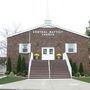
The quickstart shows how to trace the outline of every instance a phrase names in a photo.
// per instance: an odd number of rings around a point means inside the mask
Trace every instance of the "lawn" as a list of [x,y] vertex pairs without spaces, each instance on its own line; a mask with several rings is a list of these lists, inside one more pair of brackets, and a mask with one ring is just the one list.
[[90,83],[90,77],[74,77],[74,79],[86,82]]
[[18,76],[14,76],[12,77],[8,76],[0,79],[0,84],[11,83],[9,82],[14,82],[22,80],[25,80],[27,78]]

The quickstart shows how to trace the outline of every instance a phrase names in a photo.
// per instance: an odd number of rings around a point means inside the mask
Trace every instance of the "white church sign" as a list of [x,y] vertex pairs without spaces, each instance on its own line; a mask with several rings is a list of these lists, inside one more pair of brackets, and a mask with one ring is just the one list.
[[41,34],[43,36],[54,36],[56,34],[62,33],[64,31],[33,31],[34,34]]

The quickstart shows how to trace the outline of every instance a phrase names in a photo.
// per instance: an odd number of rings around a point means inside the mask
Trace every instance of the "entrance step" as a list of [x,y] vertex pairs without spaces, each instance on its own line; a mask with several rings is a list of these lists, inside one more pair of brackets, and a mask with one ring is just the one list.
[[46,61],[38,60],[33,60],[32,62],[31,69],[31,73],[30,78],[33,79],[45,79],[49,78],[48,64],[48,61],[44,60]]
[[49,74],[51,74],[51,78],[54,78],[52,79],[56,78],[55,79],[58,78],[70,78],[70,76],[67,65],[65,60],[57,60],[53,61],[50,61],[50,69],[51,73]]
[[[30,79],[49,79],[49,71],[48,60],[33,60],[32,63],[31,68]],[[70,76],[67,65],[65,60],[50,60],[50,78],[53,79],[67,78],[70,78]]]

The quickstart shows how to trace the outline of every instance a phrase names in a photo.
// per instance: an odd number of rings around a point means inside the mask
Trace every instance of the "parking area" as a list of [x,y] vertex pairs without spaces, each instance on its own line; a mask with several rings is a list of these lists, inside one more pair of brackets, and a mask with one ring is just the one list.
[[25,80],[20,81],[12,83],[11,83],[0,85],[0,90],[4,90],[2,89],[8,90],[12,90],[10,89],[15,90],[20,90],[18,89],[23,90],[90,90],[90,84],[88,83],[87,83],[80,81],[72,79],[27,79]]

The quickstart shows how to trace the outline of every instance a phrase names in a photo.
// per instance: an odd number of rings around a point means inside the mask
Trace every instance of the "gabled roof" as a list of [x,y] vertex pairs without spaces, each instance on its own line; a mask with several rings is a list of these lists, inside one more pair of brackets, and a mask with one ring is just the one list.
[[70,32],[78,35],[81,36],[88,38],[89,38],[87,35],[83,34],[80,33],[72,30],[68,29],[55,25],[56,27],[62,29],[62,30]]
[[7,37],[10,37],[21,34],[27,32],[31,30],[34,30],[40,28],[58,28],[63,30],[66,31],[76,34],[80,36],[82,36],[86,38],[89,38],[87,35],[81,34],[77,32],[73,31],[69,29],[64,28],[57,25],[53,25],[53,24],[49,26],[48,24],[47,26],[44,24],[37,26],[33,28],[27,29],[24,31],[17,33],[14,34]]

